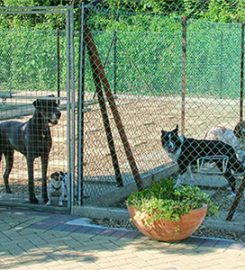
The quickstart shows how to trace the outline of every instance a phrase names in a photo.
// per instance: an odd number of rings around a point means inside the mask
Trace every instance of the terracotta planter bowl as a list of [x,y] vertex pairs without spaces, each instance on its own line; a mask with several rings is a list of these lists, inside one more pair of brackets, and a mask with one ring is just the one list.
[[127,205],[129,214],[138,230],[150,239],[169,242],[173,242],[182,240],[187,238],[195,232],[199,227],[203,221],[207,213],[207,206],[205,205],[201,208],[190,211],[188,214],[182,216],[179,221],[170,221],[162,219],[154,222],[150,225],[146,224],[141,220],[135,220],[134,217],[138,211],[137,209],[129,205]]

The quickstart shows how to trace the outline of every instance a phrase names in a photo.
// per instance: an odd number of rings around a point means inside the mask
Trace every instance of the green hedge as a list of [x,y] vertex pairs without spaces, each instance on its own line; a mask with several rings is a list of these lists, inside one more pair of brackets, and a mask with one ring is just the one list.
[[[157,31],[141,31],[134,29],[112,31],[93,31],[94,38],[98,48],[103,64],[105,61],[113,38],[116,32],[117,39],[116,50],[116,64],[115,61],[115,46],[112,49],[107,60],[106,71],[113,90],[115,68],[117,68],[117,92],[144,95],[177,95],[181,93],[182,55],[182,43],[181,22],[176,19],[169,19],[168,24],[162,24],[162,28]],[[239,96],[240,74],[240,24],[211,23],[203,21],[189,21],[187,35],[187,91],[188,95],[203,96],[230,97],[234,98]],[[55,90],[57,86],[57,64],[56,31],[48,29],[38,28],[27,28],[0,30],[0,91],[12,90],[16,91],[21,90]],[[61,38],[61,87],[65,89],[66,83],[66,47],[65,34]],[[93,83],[88,59],[86,59],[86,91],[94,91]],[[75,40],[76,72],[75,77],[77,78],[78,40],[76,36]]]

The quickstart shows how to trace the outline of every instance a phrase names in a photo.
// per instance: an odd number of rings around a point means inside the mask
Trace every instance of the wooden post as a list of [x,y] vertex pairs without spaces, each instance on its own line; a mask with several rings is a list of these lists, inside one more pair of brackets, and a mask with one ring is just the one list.
[[236,196],[232,205],[230,209],[226,219],[227,221],[231,221],[233,217],[233,216],[243,194],[245,187],[245,176],[242,183],[237,191]]
[[123,182],[121,174],[118,160],[116,152],[112,133],[111,129],[108,115],[101,85],[101,83],[100,79],[98,75],[97,68],[94,62],[92,62],[92,58],[90,58],[90,65],[91,63],[93,77],[96,89],[96,91],[100,108],[103,120],[103,122],[106,133],[107,140],[110,152],[115,174],[117,184],[118,188],[123,186]]
[[108,101],[115,121],[119,134],[123,144],[126,155],[136,183],[138,190],[143,190],[143,183],[141,178],[132,152],[122,123],[121,118],[119,113],[113,96],[110,89],[110,85],[108,80],[107,80],[103,66],[101,62],[97,48],[94,42],[93,37],[87,25],[85,25],[85,40],[88,51],[89,56],[91,63],[93,63],[92,67],[94,68],[94,72],[98,75],[101,81]]

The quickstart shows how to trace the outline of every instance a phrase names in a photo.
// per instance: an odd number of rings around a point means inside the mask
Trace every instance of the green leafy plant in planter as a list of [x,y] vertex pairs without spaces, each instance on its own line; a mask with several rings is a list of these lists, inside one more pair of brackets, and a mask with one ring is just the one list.
[[[192,234],[201,224],[206,214],[212,215],[218,212],[218,206],[214,203],[212,201],[208,195],[195,186],[183,185],[177,188],[174,188],[174,180],[170,178],[155,183],[150,187],[142,191],[135,192],[130,195],[127,200],[127,206],[131,217],[136,227],[150,238],[171,241],[181,240],[189,236],[185,233],[182,237],[176,235],[186,230]],[[154,229],[161,230],[159,234],[164,234],[165,232],[170,230],[170,236],[154,237]],[[184,228],[190,226],[185,224],[185,220],[193,225],[193,229]],[[167,229],[167,225],[172,226],[172,229]],[[173,233],[173,240],[171,240],[171,233]]]

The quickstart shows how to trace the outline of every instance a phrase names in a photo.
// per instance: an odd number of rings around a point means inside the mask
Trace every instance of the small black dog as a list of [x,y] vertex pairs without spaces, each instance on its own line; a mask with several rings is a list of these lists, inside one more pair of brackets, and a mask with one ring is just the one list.
[[[179,175],[177,181],[176,186],[180,185],[183,181],[183,175],[187,170],[190,165],[195,165],[198,158],[210,156],[227,156],[228,160],[224,176],[227,180],[231,188],[233,193],[235,193],[236,180],[231,171],[242,173],[244,173],[244,169],[241,163],[237,158],[236,153],[233,147],[221,141],[215,140],[199,140],[191,138],[187,138],[181,135],[178,135],[178,124],[175,129],[171,131],[166,131],[162,130],[161,137],[162,146],[168,154],[172,160],[176,161],[179,167]],[[218,167],[222,172],[223,165],[221,160],[214,161]]]
[[0,162],[2,157],[2,153],[5,157],[6,163],[5,171],[3,176],[7,194],[12,192],[9,186],[9,175],[13,167],[14,155],[14,150],[15,150],[21,153],[26,157],[28,170],[28,176],[29,198],[31,203],[38,203],[34,190],[34,181],[33,164],[35,158],[41,157],[42,169],[42,197],[45,203],[48,201],[47,192],[47,180],[46,182],[49,153],[52,145],[52,141],[49,124],[56,125],[62,113],[58,110],[58,105],[54,99],[38,99],[32,103],[35,108],[33,115],[27,122],[10,121],[2,122],[0,125]]

